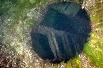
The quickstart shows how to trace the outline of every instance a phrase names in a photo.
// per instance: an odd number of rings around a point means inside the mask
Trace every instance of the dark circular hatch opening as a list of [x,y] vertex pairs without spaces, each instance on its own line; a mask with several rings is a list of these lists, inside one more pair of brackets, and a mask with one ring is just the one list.
[[52,62],[59,62],[64,60],[66,61],[75,56],[79,54],[83,51],[84,45],[88,40],[89,36],[90,31],[91,33],[91,28],[89,16],[85,10],[81,8],[81,6],[79,4],[67,2],[63,2],[61,3],[57,3],[51,4],[47,6],[46,11],[46,12],[42,14],[44,14],[42,18],[42,20],[36,27],[34,26],[31,32],[31,36],[32,44],[34,50],[42,59],[46,60],[50,60]]

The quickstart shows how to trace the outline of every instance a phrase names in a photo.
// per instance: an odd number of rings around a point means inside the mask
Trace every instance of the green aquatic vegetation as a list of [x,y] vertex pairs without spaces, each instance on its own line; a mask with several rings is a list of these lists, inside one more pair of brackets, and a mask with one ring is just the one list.
[[[103,66],[103,39],[99,37],[98,33],[94,32],[92,32],[91,35],[91,39],[90,40],[86,45],[84,49],[84,53],[88,56],[86,57],[89,57],[92,63],[98,67],[96,68],[102,68]],[[103,37],[102,35],[101,37]]]
[[79,56],[76,56],[76,57],[72,59],[66,63],[66,68],[72,68],[70,67],[77,68],[82,68],[81,58],[80,60]]
[[93,7],[92,6],[90,11],[91,13],[91,17],[92,23],[97,23],[101,22],[99,23],[103,22],[103,2],[98,1]]
[[103,68],[103,37],[102,39],[103,35],[103,24],[102,26],[103,22],[103,3],[98,1],[95,5],[93,9],[90,11],[92,12],[91,17],[92,24],[93,28],[92,29],[90,41],[88,42],[86,47],[84,49],[84,53],[86,53],[87,57],[89,57],[91,61],[92,64],[93,62],[94,66],[95,64],[97,68]]

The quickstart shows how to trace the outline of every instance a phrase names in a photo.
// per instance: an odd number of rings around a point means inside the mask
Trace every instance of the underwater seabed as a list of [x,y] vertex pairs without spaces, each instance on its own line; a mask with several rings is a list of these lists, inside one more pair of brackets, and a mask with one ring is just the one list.
[[[84,38],[84,34],[83,34],[83,37],[81,36],[81,40],[84,39],[85,42],[83,42],[80,45],[83,45],[83,47],[81,47],[81,49],[80,48],[77,48],[75,49],[75,44],[70,42],[72,38],[73,40],[80,39],[80,38],[77,38],[77,35],[75,35],[75,34],[79,32],[77,28],[80,28],[79,26],[81,26],[81,24],[76,24],[76,25],[73,25],[72,23],[69,23],[69,28],[68,29],[66,28],[64,29],[64,27],[67,27],[68,24],[68,18],[72,21],[73,20],[73,23],[76,23],[74,21],[79,19],[76,19],[74,20],[74,18],[71,18],[71,16],[70,17],[68,17],[68,15],[66,15],[68,11],[67,12],[63,12],[65,10],[69,8],[65,8],[65,9],[60,9],[63,8],[64,6],[57,9],[57,7],[51,9],[50,7],[51,5],[55,4],[55,3],[58,4],[58,2],[61,3],[63,0],[0,0],[0,6],[2,6],[2,7],[0,7],[0,68],[5,68],[5,67],[8,67],[8,68],[103,68],[103,0],[65,0],[66,4],[67,2],[72,1],[74,3],[74,2],[79,4],[82,4],[83,2],[82,9],[84,6],[85,9],[87,14],[89,14],[88,16],[85,17],[90,17],[86,19],[89,19],[89,21],[91,21],[91,29],[90,29],[91,31],[89,32],[87,31],[86,34],[88,34],[89,36],[85,36],[85,38]],[[58,56],[59,53],[61,55],[63,53],[62,57],[65,57],[66,55],[63,52],[68,49],[65,48],[65,50],[62,50],[62,47],[61,44],[64,44],[65,43],[65,39],[61,39],[62,37],[61,36],[63,36],[64,37],[64,35],[61,34],[61,33],[65,33],[66,32],[67,34],[65,36],[68,36],[68,38],[67,38],[71,44],[73,44],[74,46],[73,47],[70,47],[70,50],[71,48],[74,48],[75,50],[80,51],[77,54],[75,54],[76,51],[72,51],[72,52],[68,51],[69,53],[68,54],[70,55],[71,52],[74,55],[74,57],[72,55],[69,57],[70,59],[68,59],[68,61],[66,63],[63,61],[57,64],[55,64],[56,63],[53,64],[48,61],[46,61],[45,59],[43,60],[43,58],[41,59],[42,56],[41,57],[37,55],[37,53],[35,53],[34,47],[33,47],[34,45],[32,45],[32,42],[33,40],[31,41],[31,30],[39,27],[38,26],[36,28],[35,25],[38,25],[38,20],[40,20],[39,23],[41,23],[41,24],[39,24],[40,26],[42,25],[48,27],[46,28],[47,31],[47,28],[50,28],[50,30],[49,33],[46,34],[51,34],[52,31],[51,31],[52,29],[51,28],[53,28],[53,32],[55,34],[56,33],[56,36],[53,37],[54,37],[57,43],[57,45],[60,45],[61,47],[58,49],[57,50],[59,50],[59,52],[56,52],[56,48],[54,52],[55,54],[57,54],[56,56]],[[62,18],[66,22],[66,24],[64,24],[62,23],[61,19],[59,19],[59,18]],[[74,15],[73,16],[75,16],[75,14],[77,14],[77,11],[76,12],[73,12],[74,10],[69,13],[73,13]],[[45,34],[42,37],[43,37],[43,39],[47,40],[45,38],[48,38]],[[46,10],[49,10],[46,12],[45,11],[43,12],[43,10],[45,10],[44,8],[46,8]],[[60,22],[61,24],[57,24],[55,25],[56,22]],[[60,32],[60,37],[57,37],[58,36],[58,34]],[[82,41],[74,41],[75,43]],[[51,17],[55,17],[56,20],[54,20],[54,18],[51,18]],[[59,57],[56,57],[60,59],[65,60]],[[41,14],[43,14],[44,15],[44,17],[41,16]],[[51,22],[51,25],[47,21]],[[73,28],[70,28],[70,26],[73,26]],[[60,42],[61,40],[63,40],[64,42]],[[51,49],[49,51],[53,53]],[[50,56],[54,58],[54,55],[52,54],[53,56]],[[71,29],[75,30],[75,31],[72,31]],[[52,10],[51,12],[49,13],[50,10]],[[83,24],[82,26],[84,25],[85,26],[86,24]],[[50,19],[46,19],[46,17]],[[62,29],[62,25],[64,25]],[[53,15],[51,14],[50,13],[53,13]],[[55,10],[52,10],[52,9],[55,9]],[[51,17],[49,17],[49,14]],[[46,20],[46,23],[44,22]],[[90,24],[87,24],[87,25],[90,25]],[[58,27],[58,26],[61,26],[61,27]],[[80,33],[82,30],[80,30]],[[74,34],[74,32],[77,32]],[[40,42],[43,43],[43,41]],[[53,43],[54,41],[50,43]],[[45,46],[48,46],[48,45],[45,45]],[[77,10],[78,8],[75,9]],[[60,43],[58,44],[59,41]],[[81,16],[81,14],[79,14]],[[83,16],[84,18],[86,18]],[[59,18],[57,18],[58,16]],[[83,20],[83,22],[85,21]],[[78,21],[79,23],[80,21]],[[84,31],[83,33],[85,33]],[[73,34],[73,36],[71,36]],[[76,36],[74,37],[74,35]],[[87,38],[89,39],[87,40]],[[44,51],[44,53],[46,52]],[[40,9],[43,9],[43,10]],[[79,12],[82,13],[82,12]],[[42,13],[45,13],[45,14]],[[64,13],[65,13],[65,16]],[[42,20],[41,17],[42,17]],[[40,32],[37,32],[40,33]],[[48,58],[48,57],[46,59]]]

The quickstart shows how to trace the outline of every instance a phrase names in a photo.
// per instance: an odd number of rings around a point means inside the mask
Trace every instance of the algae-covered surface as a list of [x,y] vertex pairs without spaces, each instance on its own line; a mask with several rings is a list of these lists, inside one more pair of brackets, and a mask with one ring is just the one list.
[[40,21],[43,13],[42,11],[44,11],[45,14],[45,7],[49,4],[56,3],[64,1],[62,0],[0,0],[0,68],[103,68],[103,0],[83,0],[85,1],[79,0],[64,0],[66,2],[74,2],[82,5],[82,8],[86,8],[85,9],[88,13],[90,15],[91,25],[91,29],[90,38],[89,38],[87,43],[83,44],[85,45],[83,51],[78,55],[72,58],[66,62],[63,61],[57,64],[54,64],[40,58],[35,52],[32,48],[32,46],[30,34],[32,27],[36,25],[38,20]]

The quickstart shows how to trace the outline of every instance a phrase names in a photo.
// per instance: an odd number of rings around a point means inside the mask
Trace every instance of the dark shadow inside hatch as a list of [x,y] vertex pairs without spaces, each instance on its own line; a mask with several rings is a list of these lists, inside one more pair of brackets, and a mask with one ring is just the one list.
[[63,3],[56,3],[48,5],[46,9],[47,10],[43,17],[42,16],[42,20],[41,23],[37,24],[39,25],[35,27],[35,26],[32,28],[31,35],[32,46],[34,50],[42,59],[46,60],[46,59],[51,61],[52,62],[59,62],[64,60],[65,61],[66,61],[75,56],[79,54],[83,51],[84,45],[88,40],[90,32],[91,32],[91,26],[90,21],[91,23],[89,16],[86,11],[86,10],[81,8],[81,6],[75,3],[67,3],[61,2]]

